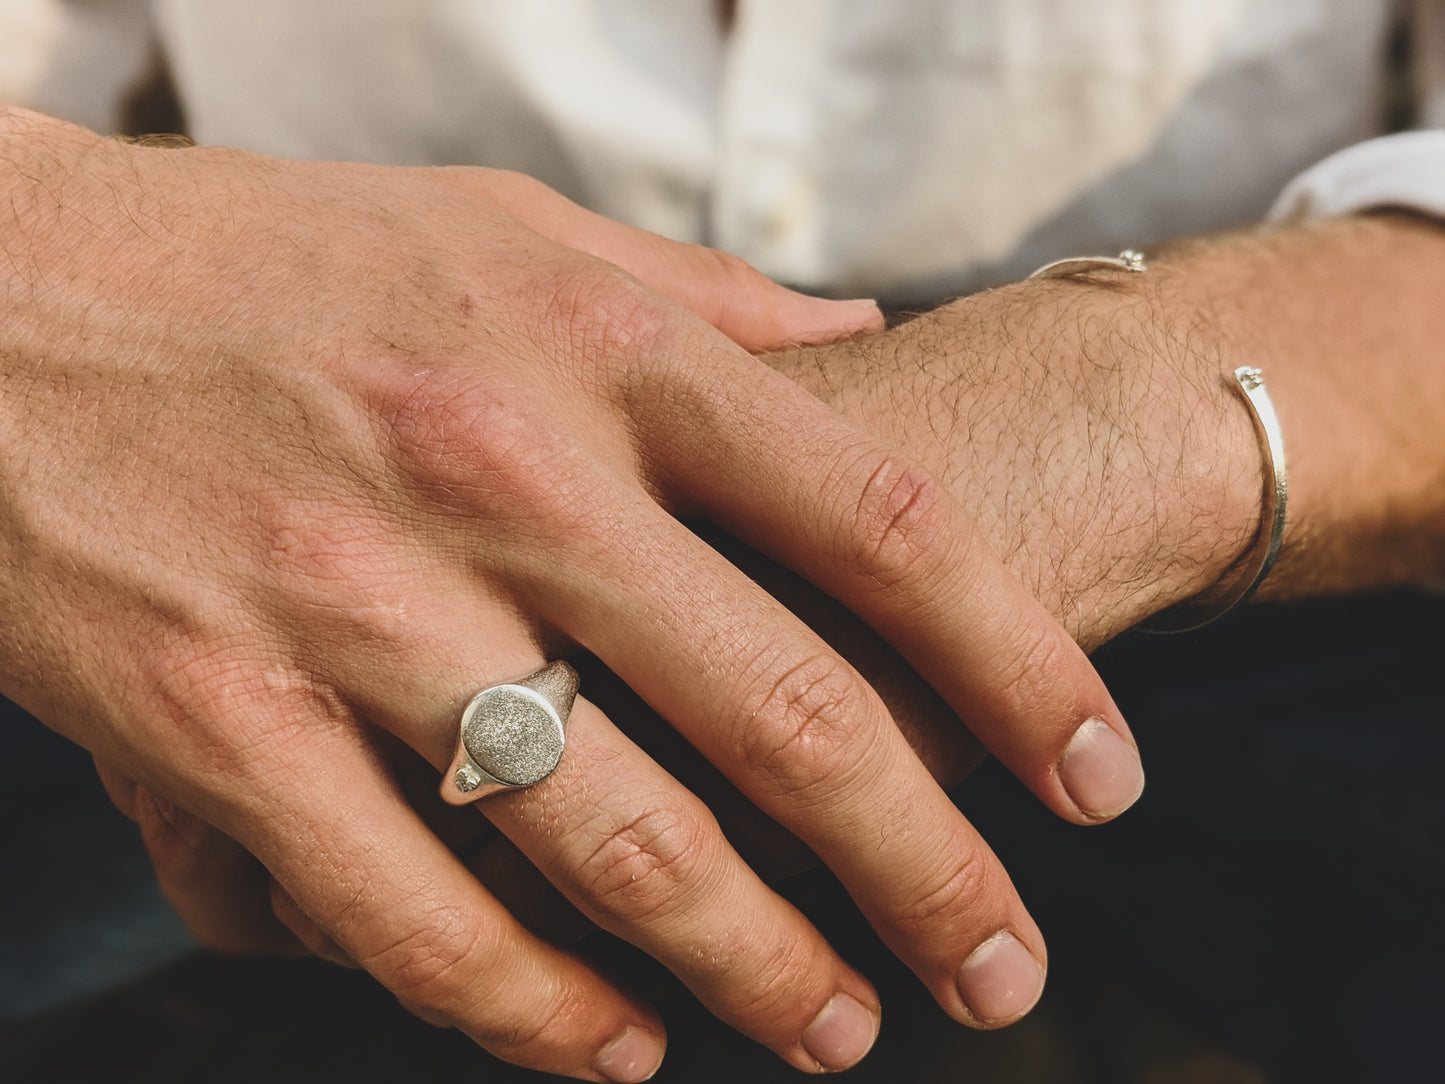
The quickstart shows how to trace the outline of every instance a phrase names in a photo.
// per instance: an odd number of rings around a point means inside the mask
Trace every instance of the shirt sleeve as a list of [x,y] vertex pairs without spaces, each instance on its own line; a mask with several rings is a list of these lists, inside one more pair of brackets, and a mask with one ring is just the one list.
[[1445,219],[1445,129],[1401,133],[1362,142],[1328,157],[1294,179],[1284,189],[1266,217],[1273,222],[1303,221],[1386,207],[1398,207]]

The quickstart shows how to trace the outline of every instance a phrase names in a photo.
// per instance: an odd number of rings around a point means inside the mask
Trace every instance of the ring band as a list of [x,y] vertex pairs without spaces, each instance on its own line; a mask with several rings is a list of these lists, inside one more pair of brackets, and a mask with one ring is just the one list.
[[1026,277],[1030,279],[1065,277],[1093,270],[1111,268],[1134,273],[1143,273],[1148,269],[1144,253],[1131,249],[1125,249],[1116,256],[1094,256],[1072,257],[1056,260],[1039,267]]
[[578,674],[567,662],[556,661],[515,682],[495,685],[478,692],[465,707],[459,722],[456,751],[440,785],[441,797],[451,805],[463,805],[500,791],[527,788],[546,778],[558,766],[565,743],[566,724],[579,686]]

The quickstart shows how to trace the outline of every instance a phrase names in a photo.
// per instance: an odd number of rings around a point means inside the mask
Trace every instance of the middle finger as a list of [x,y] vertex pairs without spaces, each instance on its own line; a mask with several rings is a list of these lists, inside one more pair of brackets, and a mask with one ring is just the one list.
[[[557,624],[606,663],[768,814],[799,836],[838,875],[885,941],[923,979],[941,1005],[957,1019],[976,1026],[996,1026],[1023,1014],[1042,992],[1043,940],[997,857],[929,775],[869,684],[811,630],[674,519],[640,496],[633,504],[615,498],[609,518],[575,534],[571,555],[552,563],[546,604]],[[618,553],[626,555],[626,567],[615,567]]]

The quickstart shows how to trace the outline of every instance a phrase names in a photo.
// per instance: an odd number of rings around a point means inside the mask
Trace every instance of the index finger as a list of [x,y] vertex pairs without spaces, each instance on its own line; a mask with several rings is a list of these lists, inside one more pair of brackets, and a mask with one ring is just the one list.
[[1043,982],[1043,941],[998,860],[921,764],[870,686],[808,628],[676,521],[642,498],[616,494],[605,521],[590,521],[556,556],[557,572],[545,588],[545,611],[563,616],[558,625],[608,664],[764,811],[800,837],[837,874],[884,940],[923,979],[941,1005],[957,1019],[978,1026],[996,1026],[1020,1015],[1035,1001]]
[[885,637],[951,705],[979,738],[1060,816],[1085,825],[1109,818],[1134,803],[1144,783],[1135,742],[1117,707],[1083,651],[992,551],[953,495],[931,474],[857,430],[778,373],[758,373],[735,357],[713,349],[707,356],[708,373],[692,375],[694,393],[683,401],[690,424],[653,425],[647,436],[658,463],[666,464],[662,488],[694,502],[707,517],[788,566],[842,602]]

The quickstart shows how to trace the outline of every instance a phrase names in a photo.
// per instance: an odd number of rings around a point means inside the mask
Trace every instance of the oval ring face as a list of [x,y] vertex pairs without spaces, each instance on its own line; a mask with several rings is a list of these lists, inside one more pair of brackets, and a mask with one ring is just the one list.
[[561,721],[549,702],[537,692],[518,685],[498,685],[480,692],[468,706],[461,724],[462,739],[466,752],[481,769],[503,784],[522,787],[537,783],[553,771],[560,760],[564,742],[564,733]]

